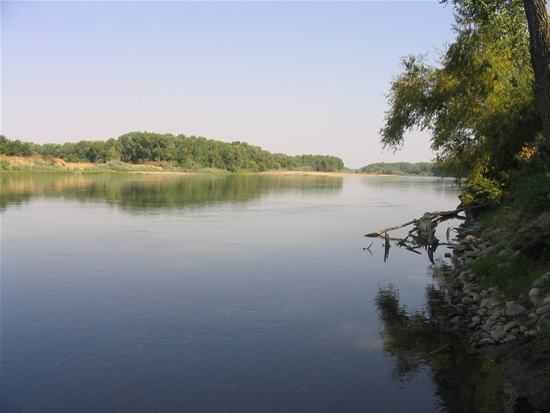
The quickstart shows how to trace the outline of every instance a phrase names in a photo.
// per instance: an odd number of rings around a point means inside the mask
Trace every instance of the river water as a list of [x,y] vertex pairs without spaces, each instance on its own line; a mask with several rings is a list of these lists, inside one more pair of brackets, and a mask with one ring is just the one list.
[[[1,256],[1,411],[6,412],[403,412],[465,411],[460,397],[440,383],[438,368],[421,356],[394,327],[411,315],[426,311],[426,288],[434,283],[427,256],[393,246],[385,263],[383,240],[364,238],[364,234],[409,221],[428,211],[454,209],[459,202],[453,181],[416,177],[353,177],[129,175],[88,175],[80,176],[2,175],[0,179]],[[384,296],[396,309],[394,318],[384,308]],[[448,251],[443,245],[435,252],[438,260]]]

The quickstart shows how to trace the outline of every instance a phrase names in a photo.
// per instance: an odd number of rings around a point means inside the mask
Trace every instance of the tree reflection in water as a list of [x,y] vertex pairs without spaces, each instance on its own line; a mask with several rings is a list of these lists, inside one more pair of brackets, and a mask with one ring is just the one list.
[[[375,301],[379,316],[383,324],[382,336],[384,343],[384,351],[395,361],[394,379],[402,382],[411,381],[419,371],[428,369],[428,375],[434,384],[436,393],[440,400],[442,412],[514,412],[512,392],[500,375],[498,366],[485,356],[472,356],[467,353],[468,344],[466,335],[452,332],[439,326],[445,310],[445,289],[430,285],[426,289],[427,306],[423,312],[410,311],[400,304],[399,291],[394,285],[390,284],[379,288]],[[438,278],[445,272],[440,266],[433,269],[433,275],[437,282],[444,281]]]

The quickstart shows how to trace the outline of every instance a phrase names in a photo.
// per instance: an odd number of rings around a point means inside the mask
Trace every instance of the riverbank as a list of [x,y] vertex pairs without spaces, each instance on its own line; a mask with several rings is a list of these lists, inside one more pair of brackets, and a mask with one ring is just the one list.
[[526,400],[533,410],[550,412],[550,323],[550,269],[547,264],[524,256],[510,245],[510,240],[514,234],[506,227],[495,228],[481,221],[470,221],[458,228],[457,244],[452,254],[446,255],[452,260],[452,266],[445,269],[445,283],[448,294],[447,315],[438,320],[441,327],[459,333],[468,335],[470,348],[466,351],[473,356],[486,355],[499,364],[502,375],[514,387],[519,401]]
[[[116,161],[112,161],[105,164],[97,164],[86,162],[67,162],[58,158],[49,158],[45,159],[40,156],[25,157],[0,155],[0,171],[6,173],[30,173],[34,172],[41,173],[104,173],[115,172],[130,173],[153,174],[232,174],[228,171],[210,168],[204,168],[197,170],[190,171],[171,166],[165,163],[161,165],[156,163],[135,165]],[[242,174],[289,176],[320,176],[343,177],[378,176],[392,176],[390,175],[379,175],[366,173],[344,172],[307,171],[289,170],[271,170],[273,171],[253,172],[242,172]]]

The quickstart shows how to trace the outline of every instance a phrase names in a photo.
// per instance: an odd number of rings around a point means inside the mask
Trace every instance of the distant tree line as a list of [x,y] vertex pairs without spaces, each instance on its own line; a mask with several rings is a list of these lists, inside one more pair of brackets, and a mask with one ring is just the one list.
[[33,152],[32,151],[33,144],[26,142],[24,143],[18,140],[11,141],[4,136],[0,134],[0,153],[9,156],[32,156]]
[[44,157],[59,158],[67,162],[83,162],[102,163],[116,160],[133,164],[154,163],[165,163],[191,170],[206,168],[215,168],[234,172],[245,171],[258,172],[277,169],[296,170],[307,170],[329,172],[341,171],[344,165],[340,158],[327,155],[305,155],[291,156],[280,153],[270,153],[260,147],[237,141],[230,143],[208,139],[201,137],[143,132],[132,132],[104,141],[81,141],[74,143],[69,142],[62,144],[45,144],[23,143],[18,140],[12,141],[0,135],[0,154],[12,156],[25,156],[40,155]]
[[376,163],[370,164],[358,170],[358,172],[366,173],[379,174],[404,175],[418,175],[431,176],[435,175],[440,176],[442,171],[435,170],[433,164],[428,162],[412,163],[403,162],[397,163],[381,163]]

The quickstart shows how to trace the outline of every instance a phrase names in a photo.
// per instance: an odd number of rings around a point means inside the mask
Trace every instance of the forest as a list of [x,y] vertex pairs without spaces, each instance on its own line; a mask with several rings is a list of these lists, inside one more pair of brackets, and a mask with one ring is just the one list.
[[382,163],[375,163],[364,166],[357,171],[359,173],[382,174],[387,175],[411,175],[434,176],[441,176],[442,172],[433,168],[433,164],[428,162],[410,163],[406,162],[390,163],[380,162]]
[[342,171],[344,165],[342,159],[328,155],[303,155],[291,156],[280,153],[271,153],[260,147],[237,141],[230,143],[193,136],[162,134],[147,132],[130,132],[115,139],[88,141],[82,140],[75,143],[67,142],[63,144],[38,144],[16,140],[10,140],[4,136],[0,136],[0,153],[9,156],[26,156],[39,155],[45,158],[58,158],[68,162],[81,162],[104,163],[111,161],[120,161],[133,164],[153,163],[165,167],[176,167],[192,171],[204,168],[212,168],[234,172],[258,172],[281,169],[332,172]]

